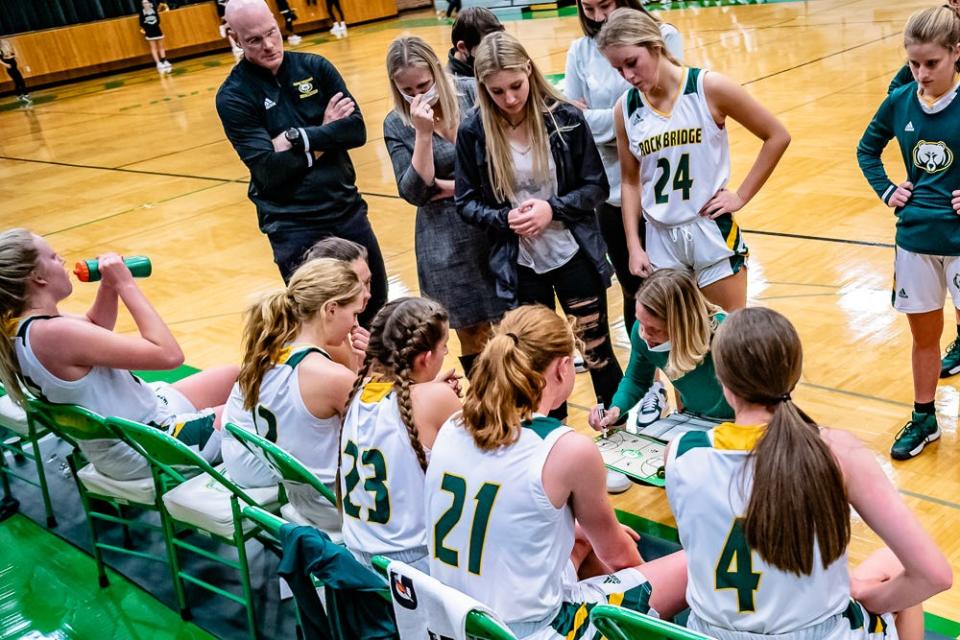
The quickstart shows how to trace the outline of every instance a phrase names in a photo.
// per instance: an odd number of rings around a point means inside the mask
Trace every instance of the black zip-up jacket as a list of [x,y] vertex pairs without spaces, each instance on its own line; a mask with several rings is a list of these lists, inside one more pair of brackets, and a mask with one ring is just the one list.
[[[226,135],[251,174],[248,196],[256,206],[260,228],[265,234],[285,229],[318,226],[334,226],[366,209],[356,185],[356,172],[346,150],[362,146],[366,140],[365,126],[359,107],[348,117],[323,126],[324,112],[332,96],[339,92],[351,97],[340,74],[331,63],[319,55],[285,52],[283,61],[275,77],[269,70],[244,60],[235,66],[218,91],[216,104]],[[293,149],[282,152],[274,152],[272,139],[291,127],[302,128],[310,152],[323,151],[322,155],[314,161],[313,154]]]
[[[600,233],[594,209],[608,198],[609,184],[591,132],[580,110],[562,102],[553,109],[553,118],[548,114],[543,114],[549,136],[551,151],[555,163],[558,193],[547,201],[553,209],[553,219],[563,222],[596,267],[606,288],[610,285],[612,269],[606,257],[607,248]],[[478,107],[464,118],[459,128],[456,145],[455,200],[459,214],[468,222],[486,228],[491,242],[489,265],[497,280],[497,295],[515,305],[517,301],[517,262],[519,250],[518,236],[509,228],[508,217],[512,205],[497,200],[489,177],[485,135]]]

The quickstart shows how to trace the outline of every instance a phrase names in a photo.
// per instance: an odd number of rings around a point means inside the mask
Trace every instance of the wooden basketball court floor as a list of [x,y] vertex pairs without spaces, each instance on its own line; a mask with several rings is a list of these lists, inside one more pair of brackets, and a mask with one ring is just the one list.
[[[822,423],[854,432],[869,445],[900,492],[960,573],[960,445],[957,434],[960,376],[942,381],[937,399],[943,438],[916,460],[897,464],[888,458],[889,444],[911,412],[910,339],[906,321],[890,308],[894,217],[877,199],[858,170],[854,147],[884,95],[888,82],[903,63],[902,26],[910,13],[933,3],[920,0],[815,0],[728,6],[669,6],[661,14],[684,34],[687,62],[730,74],[784,121],[794,140],[770,182],[738,216],[750,248],[750,304],[772,307],[788,315],[802,333],[806,354],[803,379],[795,400]],[[281,285],[267,242],[257,229],[254,207],[246,198],[248,174],[225,139],[214,107],[214,93],[233,63],[229,53],[175,62],[175,74],[166,78],[144,69],[37,91],[33,109],[20,109],[9,99],[0,102],[0,226],[25,226],[45,236],[70,262],[109,250],[152,256],[156,273],[142,285],[180,340],[190,364],[201,367],[238,360],[242,310],[256,294]],[[380,126],[391,105],[383,61],[387,45],[397,34],[414,33],[427,39],[445,60],[450,28],[428,11],[351,29],[348,39],[336,40],[325,34],[308,35],[297,49],[326,55],[339,68],[365,115],[369,142],[351,154],[387,261],[392,296],[418,291],[413,246],[414,208],[398,198]],[[576,18],[549,14],[539,19],[506,21],[507,29],[522,39],[544,73],[563,73],[567,47],[580,33]],[[612,500],[617,508],[656,523],[674,524],[662,490],[636,486]],[[734,184],[740,183],[759,145],[741,126],[730,124]],[[571,424],[585,430],[585,411],[594,397],[586,375],[579,377],[571,411]],[[929,612],[960,621],[960,588],[930,600]],[[878,539],[858,520],[850,558],[856,563],[879,545]],[[91,301],[96,287],[78,283],[69,310],[80,310]],[[626,364],[628,344],[621,320],[614,327],[620,360]],[[893,180],[904,174],[893,145],[885,158]],[[621,299],[616,288],[610,290],[611,318],[621,318]],[[948,310],[943,345],[953,339],[953,312]],[[120,330],[133,331],[133,323],[124,316]],[[452,337],[450,364],[458,350]]]

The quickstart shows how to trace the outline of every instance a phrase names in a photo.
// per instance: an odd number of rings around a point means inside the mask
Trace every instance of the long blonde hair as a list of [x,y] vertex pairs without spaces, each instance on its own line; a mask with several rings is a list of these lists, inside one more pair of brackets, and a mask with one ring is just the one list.
[[477,447],[486,452],[515,443],[520,436],[521,422],[530,419],[540,403],[545,382],[543,374],[554,359],[567,356],[572,357],[577,341],[571,322],[560,317],[553,311],[542,305],[526,305],[510,311],[505,315],[476,361],[471,374],[471,383],[465,397],[462,416],[465,427],[471,434]]
[[520,71],[529,75],[529,93],[525,109],[525,125],[529,131],[531,147],[533,151],[533,169],[539,183],[549,183],[551,179],[549,168],[550,145],[548,131],[542,115],[547,114],[553,121],[555,129],[560,133],[560,128],[553,116],[553,111],[558,104],[568,101],[549,84],[519,41],[513,36],[505,32],[494,32],[485,36],[476,50],[474,68],[477,81],[483,88],[477,92],[481,118],[486,140],[488,174],[496,197],[501,201],[514,201],[516,196],[515,169],[506,132],[508,122],[490,95],[485,83],[492,75],[501,71]]
[[395,381],[397,385],[397,400],[401,419],[408,433],[409,440],[421,467],[425,471],[427,467],[427,459],[414,418],[410,390],[413,384],[412,378],[414,361],[418,355],[435,349],[448,330],[448,314],[442,304],[426,298],[405,297],[388,302],[376,315],[371,325],[370,337],[364,362],[359,371],[348,404],[352,401],[364,384],[369,373],[374,369],[385,378]]
[[774,414],[751,454],[753,478],[751,493],[744,518],[743,530],[747,543],[768,564],[797,575],[811,575],[814,569],[815,547],[819,548],[823,569],[842,557],[851,536],[850,510],[842,469],[821,436],[817,424],[794,403],[790,395],[800,378],[802,369],[802,346],[795,328],[784,316],[770,309],[748,308],[734,312],[718,329],[713,354],[718,379],[729,392],[748,402],[766,406]]
[[245,316],[242,362],[238,381],[243,395],[245,409],[252,410],[259,401],[259,392],[264,375],[278,361],[282,350],[296,335],[304,322],[323,310],[329,303],[344,304],[357,300],[363,293],[363,285],[349,264],[329,257],[307,261],[296,270],[286,288],[266,295],[247,310]]
[[[955,53],[960,42],[960,12],[949,5],[944,5],[915,12],[907,21],[904,31],[904,47],[916,44],[935,44]],[[960,71],[960,58],[955,62],[955,71]]]
[[2,328],[0,340],[0,378],[6,391],[17,404],[22,406],[26,403],[19,381],[20,368],[16,358],[14,346],[17,320],[26,308],[27,302],[27,281],[37,264],[38,252],[31,232],[22,228],[14,228],[0,234],[0,324]]
[[439,98],[438,102],[442,115],[443,129],[456,130],[460,119],[457,91],[451,78],[443,69],[434,51],[422,38],[415,36],[400,36],[392,41],[387,51],[386,64],[395,111],[407,126],[412,126],[410,115],[410,107],[396,85],[395,76],[400,70],[410,67],[427,69],[433,77]]
[[640,46],[667,58],[670,62],[677,66],[683,66],[669,51],[666,46],[660,28],[660,21],[647,12],[629,8],[621,7],[611,13],[597,36],[597,46],[601,52],[607,48],[617,46]]
[[657,271],[644,282],[636,297],[637,304],[643,306],[647,312],[664,321],[671,343],[671,347],[665,372],[669,378],[675,380],[696,368],[705,358],[710,349],[717,322],[716,315],[723,310],[705,299],[691,275],[682,270],[662,269]]

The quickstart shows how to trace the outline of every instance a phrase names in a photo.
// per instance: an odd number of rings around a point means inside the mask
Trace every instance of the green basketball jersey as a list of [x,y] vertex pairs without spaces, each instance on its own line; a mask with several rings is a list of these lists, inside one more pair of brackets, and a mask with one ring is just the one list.
[[912,82],[894,91],[885,99],[860,140],[857,151],[860,168],[879,197],[886,203],[897,188],[883,168],[881,153],[891,139],[896,137],[906,169],[906,177],[914,186],[911,198],[904,207],[897,209],[897,245],[915,253],[934,255],[960,255],[960,217],[951,206],[952,191],[960,189],[960,167],[954,158],[960,151],[960,103],[957,98],[960,84],[930,107],[922,103],[917,93],[918,83]]

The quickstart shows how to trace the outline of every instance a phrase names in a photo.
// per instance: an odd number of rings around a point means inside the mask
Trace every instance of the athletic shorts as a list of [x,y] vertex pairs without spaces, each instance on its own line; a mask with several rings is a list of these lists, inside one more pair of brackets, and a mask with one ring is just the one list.
[[508,625],[521,640],[558,640],[571,637],[588,640],[599,637],[599,633],[590,622],[590,612],[597,604],[611,604],[656,617],[656,612],[651,609],[649,603],[653,588],[644,576],[637,568],[627,568],[611,574],[598,576],[567,585],[564,589],[564,601],[554,619],[545,625],[541,623],[516,623]]
[[673,226],[666,226],[648,218],[646,219],[645,248],[653,269],[681,269],[692,270],[700,288],[736,274],[745,267],[749,252],[738,226],[729,213],[714,220],[704,217],[699,217],[689,222]]
[[197,450],[206,461],[216,463],[220,460],[221,432],[213,428],[216,419],[215,410],[211,408],[197,409],[184,394],[177,390],[174,386],[164,382],[156,382],[151,384],[159,403],[159,411],[152,423],[185,444]]
[[380,555],[386,558],[402,562],[428,575],[430,574],[429,559],[428,550],[426,546],[408,550],[392,552],[380,553],[370,553],[355,549],[348,549],[357,561],[373,571],[375,570],[372,564],[372,558],[376,555]]
[[892,302],[896,310],[905,313],[923,313],[942,309],[948,290],[955,307],[960,308],[960,256],[949,256],[920,254],[909,251],[898,246],[895,250],[895,272]]
[[[167,383],[157,382],[149,384],[158,400],[158,413],[149,424],[162,430],[195,449],[210,463],[215,464],[220,456],[221,432],[214,429],[215,413],[213,409],[198,410],[183,394]],[[78,445],[99,473],[114,479],[124,481],[150,477],[150,468],[144,457],[124,442],[114,439],[78,441]]]
[[703,620],[692,611],[687,621],[687,627],[691,630],[706,634],[717,640],[757,640],[774,637],[778,640],[896,640],[898,637],[893,614],[876,615],[868,612],[860,603],[851,600],[846,610],[841,614],[835,615],[816,625],[795,631],[774,636],[748,632],[730,630],[713,625]]

